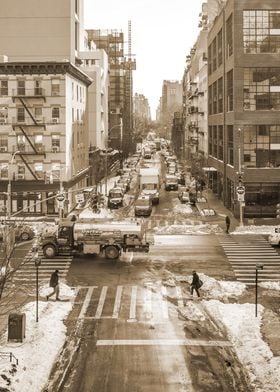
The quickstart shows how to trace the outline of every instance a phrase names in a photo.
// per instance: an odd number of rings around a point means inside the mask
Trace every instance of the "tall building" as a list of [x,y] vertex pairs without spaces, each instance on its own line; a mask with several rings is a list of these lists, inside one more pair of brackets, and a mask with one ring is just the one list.
[[124,36],[123,32],[116,30],[87,30],[88,40],[94,42],[97,48],[105,50],[108,56],[109,60],[110,79],[109,86],[109,133],[108,138],[110,146],[123,151],[126,156],[130,150],[132,139],[132,131],[133,123],[132,118],[133,114],[132,97],[133,84],[132,71],[136,69],[136,63],[130,58],[126,58],[124,51]]
[[133,100],[134,118],[134,122],[135,136],[136,140],[141,141],[146,134],[147,134],[149,125],[151,122],[151,116],[149,102],[147,98],[142,94],[135,93]]
[[160,122],[165,134],[164,137],[171,138],[171,131],[174,113],[181,110],[182,102],[182,81],[164,80],[162,88],[162,95],[160,101],[161,104],[160,109]]
[[245,186],[245,199],[243,210],[245,217],[275,217],[280,197],[280,71],[279,63],[280,43],[280,5],[278,0],[228,0],[219,15],[214,21],[208,36],[208,98],[209,156],[208,163],[215,171],[212,176],[212,188],[237,217],[240,213],[240,201],[236,191],[238,186]]
[[[87,185],[89,173],[89,146],[95,144],[101,148],[106,144],[107,110],[104,100],[106,96],[106,56],[90,51],[83,25],[83,0],[37,1],[35,6],[34,0],[11,1],[1,0],[0,29],[0,146],[1,150],[0,161],[1,195],[0,208],[4,214],[7,209],[7,194],[8,184],[12,191],[12,211],[28,213],[56,213],[57,207],[54,196],[62,186],[66,191],[66,202],[63,207],[69,210],[75,205],[75,192]],[[41,200],[41,203],[34,204],[34,200]],[[104,76],[98,67],[103,68]]]

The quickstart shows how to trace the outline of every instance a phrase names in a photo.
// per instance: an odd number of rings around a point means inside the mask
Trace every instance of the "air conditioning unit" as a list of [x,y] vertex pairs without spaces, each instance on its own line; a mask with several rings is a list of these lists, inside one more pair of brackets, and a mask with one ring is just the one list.
[[7,152],[8,149],[7,146],[0,146],[0,152]]
[[52,118],[52,123],[56,124],[59,123],[59,119],[57,118]]
[[1,119],[0,117],[0,126],[2,124],[6,124],[7,123],[7,119],[2,117]]
[[57,146],[53,146],[52,148],[52,152],[56,153],[60,151],[60,148]]
[[23,174],[18,174],[17,177],[17,179],[24,179],[25,177],[25,175]]

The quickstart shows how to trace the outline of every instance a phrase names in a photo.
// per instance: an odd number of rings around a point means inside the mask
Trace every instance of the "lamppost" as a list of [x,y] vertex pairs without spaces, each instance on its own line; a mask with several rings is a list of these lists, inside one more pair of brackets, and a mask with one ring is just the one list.
[[262,264],[256,264],[256,268],[255,283],[255,317],[257,317],[257,313],[258,297],[258,272],[259,270],[263,270],[263,268],[264,268]]
[[63,218],[64,202],[65,198],[64,194],[63,181],[61,173],[59,175],[55,175],[55,172],[54,174],[52,170],[49,175],[50,180],[50,184],[53,184],[53,177],[56,177],[54,178],[59,179],[60,185],[59,193],[56,198],[59,204],[59,219],[61,219]]
[[7,211],[7,219],[10,219],[11,217],[11,208],[12,200],[11,183],[11,165],[13,165],[13,162],[16,154],[20,153],[20,151],[15,151],[12,155],[10,162],[8,164],[8,178],[7,195],[7,204],[8,202]]
[[238,128],[239,139],[238,146],[238,172],[239,184],[237,190],[238,198],[239,198],[240,218],[240,226],[243,226],[243,207],[245,191],[245,188],[243,184],[243,174],[242,170],[241,151],[241,134],[242,136],[241,130],[242,129]]
[[39,255],[39,248],[36,244],[33,248],[33,259],[35,264],[36,270],[36,322],[40,321],[39,320],[39,315],[38,317],[39,311],[38,311],[39,293],[39,267],[41,264],[41,258]]

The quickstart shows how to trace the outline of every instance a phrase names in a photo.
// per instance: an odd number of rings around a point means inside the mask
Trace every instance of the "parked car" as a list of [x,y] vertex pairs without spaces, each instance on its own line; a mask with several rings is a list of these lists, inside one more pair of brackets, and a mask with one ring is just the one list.
[[269,234],[268,240],[271,245],[276,246],[280,246],[280,233],[276,232],[274,233],[270,235]]
[[124,188],[125,192],[128,192],[130,189],[130,180],[128,178],[122,177],[118,180],[117,185],[118,186],[120,186]]
[[[35,234],[33,230],[29,225],[23,224],[16,224],[15,229],[15,237],[16,241],[27,241],[33,238]],[[3,239],[4,225],[0,225],[0,241],[3,241]]]

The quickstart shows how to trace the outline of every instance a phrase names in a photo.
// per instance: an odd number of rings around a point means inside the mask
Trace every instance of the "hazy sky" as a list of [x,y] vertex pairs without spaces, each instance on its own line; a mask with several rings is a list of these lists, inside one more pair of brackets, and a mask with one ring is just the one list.
[[195,42],[198,32],[198,18],[203,0],[85,0],[85,27],[99,29],[121,29],[125,34],[125,39],[129,38],[127,32],[128,20],[132,21],[132,54],[136,54],[137,69],[133,74],[134,92],[145,94],[149,101],[153,118],[155,118],[155,111],[159,102],[163,80],[182,80],[183,73],[186,56]]

